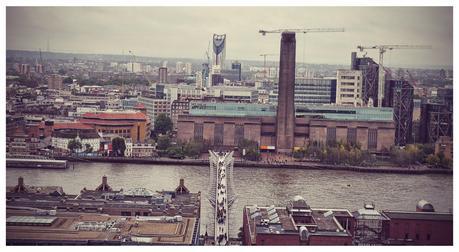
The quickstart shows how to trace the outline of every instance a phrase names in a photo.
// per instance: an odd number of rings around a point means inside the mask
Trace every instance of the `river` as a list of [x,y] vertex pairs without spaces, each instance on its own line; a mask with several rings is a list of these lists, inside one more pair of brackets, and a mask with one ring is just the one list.
[[[348,208],[351,212],[363,207],[364,202],[374,202],[377,209],[406,210],[415,210],[416,204],[421,198],[430,201],[438,212],[447,212],[453,209],[453,176],[436,174],[422,175],[370,173],[361,173],[345,171],[283,169],[249,168],[234,167],[234,183],[237,196],[237,200],[230,210],[230,237],[236,237],[239,229],[242,225],[242,210],[245,205],[255,204],[260,205],[279,205],[283,206],[296,195],[302,195],[311,207]],[[205,233],[207,224],[207,231],[212,235],[212,209],[207,200],[207,187],[209,172],[209,168],[204,166],[180,166],[102,163],[75,163],[74,169],[70,168],[65,170],[8,168],[6,172],[6,184],[10,186],[17,184],[17,177],[23,176],[26,184],[43,186],[48,185],[62,186],[66,194],[77,194],[83,187],[96,188],[100,183],[102,175],[107,175],[109,185],[115,189],[125,189],[142,187],[154,190],[172,190],[176,188],[180,178],[184,178],[186,187],[192,192],[202,191],[201,214],[201,234]]]

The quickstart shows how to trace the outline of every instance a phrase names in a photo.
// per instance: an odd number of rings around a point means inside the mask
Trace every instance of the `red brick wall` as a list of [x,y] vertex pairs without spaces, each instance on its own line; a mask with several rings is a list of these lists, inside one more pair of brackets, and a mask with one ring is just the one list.
[[311,236],[309,240],[309,245],[352,245],[352,237],[350,236],[345,237],[331,236]]
[[[405,239],[405,235],[408,234],[408,238],[413,240],[414,244],[421,245],[453,245],[453,221],[441,221],[419,220],[400,219],[396,219],[392,218],[390,222],[389,239]],[[426,238],[430,234],[430,239]],[[418,234],[418,237],[415,236]]]

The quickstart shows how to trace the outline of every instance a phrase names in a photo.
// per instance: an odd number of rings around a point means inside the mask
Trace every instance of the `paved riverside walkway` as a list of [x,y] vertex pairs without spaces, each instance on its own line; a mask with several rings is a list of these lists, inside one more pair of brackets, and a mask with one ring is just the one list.
[[[234,167],[263,168],[280,168],[301,169],[324,170],[344,170],[358,172],[390,173],[413,174],[453,174],[453,170],[449,169],[436,169],[421,165],[409,167],[374,166],[359,166],[339,165],[327,164],[316,162],[306,162],[291,161],[275,163],[269,163],[262,161],[247,161],[238,159],[234,161]],[[63,157],[56,157],[56,159],[62,159],[75,162],[97,162],[120,163],[154,164],[173,165],[187,165],[208,166],[210,162],[206,159],[186,159],[156,158],[139,158],[117,157],[79,157],[73,158],[69,156]]]

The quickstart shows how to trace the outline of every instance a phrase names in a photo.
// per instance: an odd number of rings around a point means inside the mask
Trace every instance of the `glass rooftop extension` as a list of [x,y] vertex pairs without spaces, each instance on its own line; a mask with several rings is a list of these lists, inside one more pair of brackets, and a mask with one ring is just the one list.
[[393,121],[393,108],[387,107],[357,107],[335,106],[308,105],[303,105],[301,106],[296,106],[296,117],[313,116],[322,116],[327,119],[340,120],[348,120],[371,121]]
[[[361,107],[351,107],[327,105],[296,105],[296,117],[317,116],[322,116],[323,118],[335,120],[344,120],[377,121],[393,121],[393,108],[383,107],[385,108]],[[218,116],[233,117],[256,116],[276,116],[276,105],[262,104],[238,103],[222,103],[200,102],[192,102],[190,105],[190,115],[203,116]]]
[[207,116],[217,116],[234,117],[257,116],[276,116],[276,106],[267,104],[236,103],[222,103],[200,102],[191,102],[190,107],[190,115]]

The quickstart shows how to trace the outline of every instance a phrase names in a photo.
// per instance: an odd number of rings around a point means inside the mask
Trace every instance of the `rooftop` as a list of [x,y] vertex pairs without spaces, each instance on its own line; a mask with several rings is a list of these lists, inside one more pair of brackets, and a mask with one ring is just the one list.
[[[255,233],[286,234],[299,234],[299,230],[300,226],[304,226],[309,230],[311,235],[344,236],[351,236],[339,223],[337,217],[353,218],[351,214],[347,209],[316,209],[312,208],[308,209],[296,209],[298,210],[294,216],[289,212],[292,206],[297,204],[290,204],[288,209],[284,207],[267,206],[263,207],[255,206],[245,206],[250,227],[255,227],[255,229],[250,229],[251,236],[254,237]],[[303,210],[310,210],[307,214]],[[304,206],[304,204],[299,205]]]
[[423,212],[403,211],[383,210],[382,213],[391,219],[403,219],[420,220],[424,220],[443,221],[453,221],[453,214],[451,213],[428,212]]
[[[193,233],[195,228],[196,218],[177,217],[172,219],[164,219],[151,220],[132,217],[110,216],[105,214],[83,213],[59,213],[55,216],[51,217],[32,216],[32,214],[22,210],[15,210],[7,209],[7,224],[9,219],[10,221],[6,228],[6,234],[7,244],[35,244],[39,243],[50,244],[122,244],[191,245],[193,241]],[[35,225],[38,223],[44,223],[41,225]]]
[[86,119],[107,120],[146,120],[146,115],[140,112],[134,112],[130,113],[122,112],[111,111],[109,112],[89,112],[82,114],[82,118]]

